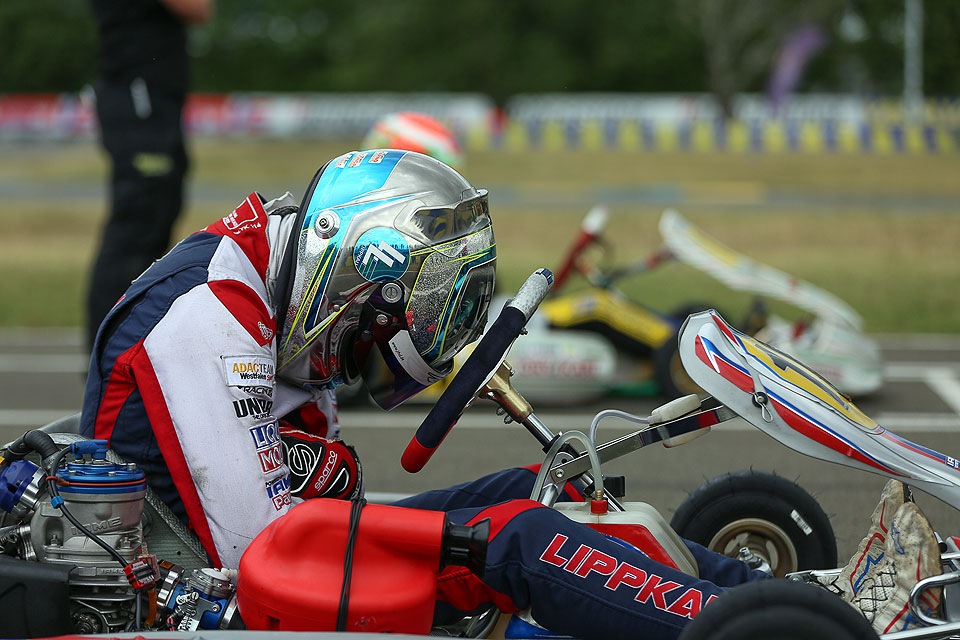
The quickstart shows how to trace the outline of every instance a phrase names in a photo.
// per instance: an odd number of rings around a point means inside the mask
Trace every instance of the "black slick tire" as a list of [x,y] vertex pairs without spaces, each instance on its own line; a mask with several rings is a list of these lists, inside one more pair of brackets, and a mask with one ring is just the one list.
[[836,538],[827,516],[815,499],[799,485],[781,476],[763,471],[747,470],[728,473],[712,479],[691,492],[678,508],[671,521],[671,526],[683,537],[725,555],[736,557],[740,547],[745,546],[768,561],[777,578],[794,571],[837,567]]
[[878,636],[869,623],[859,612],[831,592],[808,584],[776,579],[747,583],[731,589],[704,608],[701,613],[688,624],[680,635],[678,640],[877,640]]

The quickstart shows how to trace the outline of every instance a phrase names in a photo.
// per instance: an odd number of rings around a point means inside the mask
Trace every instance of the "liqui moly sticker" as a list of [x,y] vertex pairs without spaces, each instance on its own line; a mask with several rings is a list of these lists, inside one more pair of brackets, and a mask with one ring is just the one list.
[[277,421],[249,429],[263,474],[268,473],[280,468],[284,461],[284,456]]
[[240,387],[262,385],[273,385],[275,370],[275,364],[272,358],[261,356],[250,355],[246,356],[220,356],[223,362],[226,382],[228,386]]

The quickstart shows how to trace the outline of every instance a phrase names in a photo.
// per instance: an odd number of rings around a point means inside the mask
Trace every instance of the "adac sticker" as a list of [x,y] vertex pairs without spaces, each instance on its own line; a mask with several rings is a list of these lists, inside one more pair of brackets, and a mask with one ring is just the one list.
[[354,260],[358,273],[370,282],[398,279],[406,271],[410,258],[409,246],[404,236],[392,228],[384,227],[378,227],[367,231],[359,239],[354,251]]
[[274,361],[270,358],[256,355],[249,355],[245,356],[222,356],[227,386],[241,387],[263,385],[273,386],[275,367]]

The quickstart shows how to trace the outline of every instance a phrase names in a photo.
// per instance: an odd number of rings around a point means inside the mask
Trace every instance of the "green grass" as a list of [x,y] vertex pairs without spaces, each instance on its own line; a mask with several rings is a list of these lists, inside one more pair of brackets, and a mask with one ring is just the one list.
[[[960,156],[655,155],[607,153],[490,152],[469,154],[464,172],[476,185],[490,188],[498,247],[501,291],[513,290],[535,267],[556,267],[594,195],[668,188],[685,196],[681,213],[706,233],[739,252],[818,285],[841,297],[865,316],[869,332],[960,332],[960,179]],[[0,326],[76,326],[80,322],[86,277],[105,210],[101,195],[107,169],[102,155],[93,144],[0,147],[0,183],[18,187],[0,202],[0,297]],[[316,168],[328,158],[351,148],[351,144],[199,141],[194,145],[192,184],[205,194],[191,203],[177,228],[180,237],[223,215],[253,189],[272,196],[277,189],[290,189],[298,199]],[[620,285],[632,298],[666,311],[688,300],[709,302],[737,320],[748,303],[748,296],[732,293],[706,276],[680,264],[669,264],[651,273],[625,280]],[[660,241],[657,225],[662,206],[613,203],[607,235],[615,264],[624,264],[658,248]],[[788,209],[768,205],[772,197],[786,192],[836,202],[836,196],[868,198],[860,208],[824,206]],[[536,203],[549,196],[550,206],[498,202],[498,193],[527,195],[526,202]],[[776,312],[791,314],[790,307],[774,304]]]

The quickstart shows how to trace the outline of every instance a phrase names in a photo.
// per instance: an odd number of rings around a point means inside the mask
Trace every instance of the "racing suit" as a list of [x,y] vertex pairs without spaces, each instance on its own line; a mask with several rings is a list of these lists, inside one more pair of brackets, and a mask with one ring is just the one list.
[[[236,567],[246,546],[267,525],[298,502],[291,494],[289,471],[280,440],[278,419],[306,406],[312,410],[312,433],[333,437],[340,431],[332,391],[306,391],[275,378],[277,318],[272,303],[276,278],[297,209],[290,194],[267,203],[254,192],[229,215],[185,239],[137,279],[105,319],[95,340],[82,415],[82,434],[105,439],[119,455],[140,465],[160,497],[195,531],[216,566]],[[491,534],[483,582],[463,568],[447,568],[438,582],[438,599],[457,611],[470,611],[489,601],[508,611],[531,607],[536,620],[549,628],[582,637],[671,638],[722,589],[767,575],[750,571],[745,565],[688,542],[703,579],[681,573],[529,499],[534,477],[531,469],[513,469],[445,490],[432,491],[400,502],[400,506],[447,511],[451,521],[466,524],[490,518]]]

